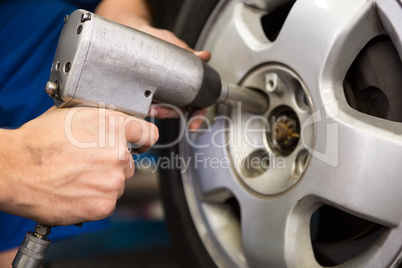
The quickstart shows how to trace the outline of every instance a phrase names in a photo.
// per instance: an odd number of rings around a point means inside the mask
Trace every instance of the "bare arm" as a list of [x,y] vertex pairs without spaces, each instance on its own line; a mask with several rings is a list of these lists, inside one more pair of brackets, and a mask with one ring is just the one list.
[[94,12],[113,21],[135,28],[142,25],[151,25],[151,13],[150,8],[148,4],[145,0],[102,0]]

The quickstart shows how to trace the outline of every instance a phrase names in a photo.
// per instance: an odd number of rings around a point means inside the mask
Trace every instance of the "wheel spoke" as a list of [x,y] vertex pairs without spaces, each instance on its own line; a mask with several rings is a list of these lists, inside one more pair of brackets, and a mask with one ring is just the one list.
[[371,1],[361,0],[330,0],[326,1],[298,0],[294,5],[288,16],[280,33],[271,50],[273,61],[280,62],[292,68],[300,75],[312,92],[314,97],[314,93],[319,94],[320,90],[314,91],[317,84],[317,77],[325,71],[330,77],[330,82],[336,82],[342,80],[353,60],[367,43],[374,37],[383,33],[376,18],[374,6]]
[[254,199],[247,202],[247,209],[242,209],[242,231],[243,247],[247,261],[250,267],[284,267],[285,265],[284,247],[285,239],[285,225],[287,217],[287,211],[286,207],[278,207],[261,200]]
[[[338,118],[328,119],[318,123],[317,145],[314,151],[310,150],[313,155],[312,160],[304,177],[304,182],[301,187],[307,187],[309,193],[323,198],[324,202],[364,219],[390,227],[398,226],[402,218],[400,207],[402,196],[399,191],[401,183],[399,175],[402,171],[400,160],[402,153],[402,128],[400,124],[375,118],[353,111],[349,112],[355,116],[353,117],[341,111]],[[370,120],[370,126],[363,121]]]
[[[310,267],[317,266],[310,243],[309,225],[312,209],[298,209],[301,207],[296,199],[287,197],[270,200],[264,200],[256,198],[251,198],[247,200],[247,209],[242,209],[242,232],[243,246],[247,261],[250,267],[289,267],[291,262],[297,268],[297,261],[302,261]],[[244,200],[239,202],[246,202]]]
[[393,41],[394,44],[398,52],[401,59],[402,59],[402,30],[400,26],[402,23],[402,17],[400,16],[400,12],[395,11],[400,10],[402,2],[397,0],[393,1],[381,0],[376,0],[376,4],[381,22],[382,25],[385,29],[387,33]]
[[227,151],[227,145],[226,134],[229,130],[226,125],[227,121],[223,119],[221,120],[218,119],[212,126],[210,130],[202,133],[194,134],[190,139],[191,144],[190,167],[192,170],[193,177],[202,196],[205,200],[222,202],[226,200],[241,187],[233,171]]
[[[251,69],[258,64],[266,61],[256,54],[257,51],[265,50],[271,45],[265,35],[261,25],[261,18],[266,12],[253,7],[255,3],[248,3],[248,5],[233,1],[227,5],[222,14],[223,19],[221,20],[208,31],[209,35],[204,42],[197,45],[199,47],[211,51],[213,56],[209,64],[218,70],[223,79],[229,82],[236,83]],[[258,3],[263,1],[254,1]]]
[[228,5],[222,14],[223,19],[208,29],[210,34],[199,46],[212,52],[213,56],[210,62],[211,66],[217,69],[225,81],[237,83],[255,66],[269,62],[280,62],[294,70],[300,75],[312,92],[313,98],[321,98],[320,93],[327,88],[317,88],[317,75],[323,74],[325,83],[341,83],[349,67],[364,46],[373,38],[384,33],[377,19],[375,7],[371,1],[359,0],[330,0],[326,1],[298,0],[292,8],[276,40],[270,42],[262,29],[261,18],[268,12],[253,8],[264,6],[268,11],[276,6],[273,1],[245,1],[246,4],[240,3],[232,3]]

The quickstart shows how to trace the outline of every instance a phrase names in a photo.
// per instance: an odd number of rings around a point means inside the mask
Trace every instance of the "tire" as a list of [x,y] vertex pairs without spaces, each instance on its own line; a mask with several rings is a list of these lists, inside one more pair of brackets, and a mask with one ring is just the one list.
[[[255,115],[243,110],[239,106],[229,107],[216,105],[208,110],[204,130],[178,139],[187,119],[161,122],[161,158],[170,160],[171,165],[159,168],[161,189],[168,229],[183,267],[369,267],[401,267],[401,254],[402,217],[399,175],[402,171],[398,160],[402,155],[402,92],[400,88],[402,81],[402,3],[398,0],[335,0],[321,1],[303,0],[291,1],[247,0],[205,1],[189,0],[183,5],[176,29],[177,35],[195,48],[211,50],[213,57],[209,64],[219,71],[223,80],[261,91],[269,97],[269,108],[263,115]],[[178,165],[174,165],[175,159],[185,161]],[[164,146],[173,142],[173,147]]]
[[[191,215],[187,205],[187,201],[184,193],[180,169],[175,166],[170,168],[159,169],[159,179],[161,190],[161,198],[163,202],[166,223],[178,261],[181,267],[207,268],[212,268],[216,266],[204,246],[193,223]],[[190,47],[194,48],[203,27],[212,11],[219,0],[186,0],[183,4],[174,30],[175,34],[188,44]],[[173,143],[179,135],[180,120],[160,120],[159,126],[164,135],[161,135],[159,143],[163,145]],[[159,150],[159,154],[163,157],[173,158],[179,155],[178,143],[173,146]]]

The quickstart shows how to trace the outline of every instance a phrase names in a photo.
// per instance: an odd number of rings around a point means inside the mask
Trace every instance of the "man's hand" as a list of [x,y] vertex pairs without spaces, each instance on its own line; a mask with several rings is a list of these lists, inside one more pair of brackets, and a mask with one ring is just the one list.
[[148,149],[158,140],[158,130],[156,126],[143,120],[128,116],[122,113],[103,109],[87,108],[58,109],[53,107],[41,116],[27,123],[17,130],[0,130],[0,186],[0,211],[26,217],[51,226],[67,225],[102,219],[108,216],[113,212],[117,199],[123,194],[125,181],[134,174],[134,164],[126,142],[136,143],[140,152]]

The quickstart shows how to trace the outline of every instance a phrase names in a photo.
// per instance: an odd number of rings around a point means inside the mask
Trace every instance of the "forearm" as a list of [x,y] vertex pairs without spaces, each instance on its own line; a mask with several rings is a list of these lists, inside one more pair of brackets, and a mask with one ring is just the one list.
[[151,13],[150,8],[146,0],[103,0],[98,6],[95,11],[97,14],[116,22],[127,25],[134,28],[144,24],[149,25],[151,22]]
[[14,206],[14,201],[17,194],[18,184],[15,178],[19,168],[18,165],[18,155],[22,146],[17,140],[16,136],[17,130],[0,129],[0,211],[5,211],[10,212],[10,207]]
[[[50,169],[48,165],[47,155],[50,151],[54,151],[52,147],[51,138],[38,132],[38,127],[32,129],[28,128],[24,126],[14,130],[0,129],[0,211],[16,215],[33,219],[31,212],[35,213],[36,204],[46,202],[50,203],[46,194],[46,183],[42,179],[47,176],[52,177],[48,173]],[[41,136],[42,143],[38,142],[37,136]],[[44,127],[50,135],[52,130],[48,128]],[[53,153],[51,158],[57,158]]]

